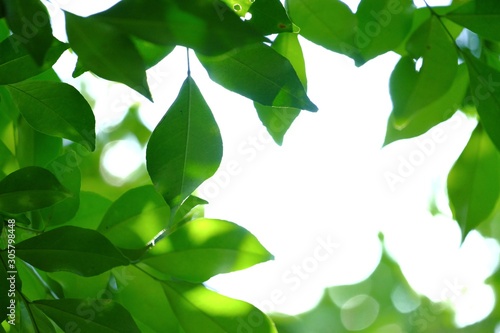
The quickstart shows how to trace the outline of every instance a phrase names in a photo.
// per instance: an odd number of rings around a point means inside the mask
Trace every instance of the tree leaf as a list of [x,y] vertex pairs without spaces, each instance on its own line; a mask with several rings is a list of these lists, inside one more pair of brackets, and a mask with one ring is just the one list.
[[167,227],[170,216],[170,209],[161,195],[150,184],[127,191],[110,206],[100,224],[98,230],[110,240],[116,246],[129,249],[134,248],[143,248],[160,232]]
[[16,49],[22,44],[29,52],[37,64],[41,66],[43,64],[45,56],[52,43],[53,38],[49,15],[45,6],[39,0],[11,0],[4,2],[6,19],[8,24],[14,35],[12,46]]
[[65,199],[69,196],[68,190],[64,188],[52,173],[45,169],[33,166],[20,169],[8,175],[0,181],[0,211],[8,213],[17,214],[50,206]]
[[258,0],[253,2],[248,11],[251,15],[251,19],[246,22],[261,34],[265,35],[276,34],[276,33],[280,34],[286,32],[293,32],[293,25],[288,16],[287,13],[282,4],[279,0]]
[[465,64],[460,64],[454,80],[449,90],[434,102],[423,108],[415,114],[404,128],[398,129],[395,125],[394,117],[392,113],[388,120],[384,146],[401,139],[406,139],[418,136],[426,132],[436,125],[449,119],[461,105],[467,91],[469,83],[467,72]]
[[52,67],[64,51],[68,48],[67,44],[61,42],[56,39],[52,39],[52,43],[46,54],[45,59],[41,65],[37,64],[29,52],[22,45],[16,46],[14,41],[17,36],[11,35],[0,43],[0,84],[4,84],[15,83],[29,78],[39,74]]
[[290,107],[317,112],[317,107],[309,99],[290,61],[268,46],[263,44],[253,44],[216,57],[208,57],[197,54],[199,59],[208,72],[211,79],[228,89],[251,99],[263,105],[281,107]]
[[475,228],[489,216],[494,209],[500,193],[500,156],[498,152],[486,133],[479,124],[472,134],[469,142],[449,173],[447,183],[450,204],[454,217],[462,229],[462,241],[469,232]]
[[13,84],[8,86],[11,95],[20,112],[29,124],[35,129],[43,133],[48,135],[66,138],[81,144],[92,151],[95,149],[95,122],[94,115],[88,103],[80,93],[75,88],[70,85],[65,83],[46,81],[33,81]]
[[494,0],[481,0],[479,1],[471,1],[449,13],[445,17],[456,23],[461,25],[483,37],[496,41],[500,41],[500,6],[498,6],[498,2]]
[[28,239],[17,244],[17,256],[32,265],[42,270],[50,272],[63,271],[67,271],[84,276],[92,276],[100,274],[116,266],[128,265],[129,262],[113,244],[108,239],[98,232],[93,230],[72,226],[63,226],[43,233],[37,236]]
[[412,19],[414,8],[413,1],[409,0],[393,1],[395,0],[363,0],[360,3],[356,12],[356,17],[358,21],[355,40],[357,47],[363,58],[363,62],[356,62],[359,65],[377,56],[394,49],[404,41],[412,26]]
[[258,309],[251,305],[242,301],[229,298],[207,289],[201,285],[195,285],[183,282],[178,282],[164,281],[162,284],[164,291],[179,322],[186,333],[197,333],[201,332],[218,333],[248,332],[257,333],[278,333],[273,322],[263,313]]
[[127,0],[118,3],[106,11],[97,14],[93,16],[101,21],[112,25],[121,31],[131,34],[150,42],[162,45],[182,45],[193,49],[198,52],[209,55],[221,54],[235,48],[252,43],[265,41],[263,36],[255,32],[249,25],[242,22],[236,14],[219,1],[201,1],[193,2],[182,0],[159,0],[154,2],[145,0]]
[[186,198],[203,182],[214,174],[220,164],[222,157],[222,141],[218,127],[210,110],[193,79],[189,76],[184,82],[177,98],[155,129],[152,134],[148,144],[146,153],[147,163],[147,169],[151,178],[159,193],[161,193],[171,208],[178,206]]
[[498,150],[500,150],[500,133],[498,129],[500,125],[500,89],[500,72],[482,62],[469,53],[465,53],[465,61],[469,71],[471,94],[472,100],[476,106],[483,128],[486,131]]
[[84,191],[80,191],[80,200],[79,209],[76,214],[69,222],[65,223],[65,225],[69,225],[81,227],[96,230],[98,227],[100,222],[104,216],[106,212],[111,205],[112,201],[96,193]]
[[327,1],[319,0],[287,0],[289,14],[293,22],[300,27],[300,34],[309,40],[334,52],[345,54],[353,59],[357,62],[364,62],[355,43],[355,31],[357,24],[357,19],[348,6],[343,2],[339,0],[331,0]]
[[105,79],[118,82],[125,84],[151,100],[152,99],[147,82],[144,62],[139,52],[130,38],[125,34],[116,28],[97,19],[93,16],[84,18],[66,12],[66,29],[71,47],[77,54],[82,65],[87,69],[99,76]]
[[189,282],[203,282],[218,274],[230,272],[247,268],[259,263],[267,261],[274,258],[249,231],[231,222],[211,219],[197,219],[184,224],[171,234],[164,238],[156,245],[161,249],[162,253],[141,261],[161,272]]
[[50,318],[60,327],[66,332],[78,330],[78,332],[85,333],[110,333],[114,332],[119,333],[127,332],[134,333],[140,333],[139,329],[130,315],[124,307],[110,299],[73,299],[46,300],[38,300],[33,302],[32,306],[37,308]]
[[[283,108],[267,106],[255,102],[254,105],[260,119],[274,140],[278,145],[282,145],[284,136],[295,119],[300,114],[300,109],[292,108]],[[305,90],[307,90],[307,81],[304,58],[297,34],[285,33],[280,33],[273,43],[272,48],[274,49],[280,54],[288,59],[293,67]]]
[[181,205],[177,210],[175,213],[174,219],[172,223],[171,222],[171,226],[176,226],[174,225],[182,224],[187,221],[185,220],[195,207],[199,205],[203,205],[208,204],[208,201],[193,195],[190,195]]
[[393,114],[397,128],[404,128],[409,122],[421,109],[437,100],[450,89],[458,66],[458,56],[450,38],[437,18],[433,16],[419,28],[415,32],[407,43],[407,49],[414,58],[422,57],[424,63],[418,72],[415,68],[415,63],[411,57],[403,57],[396,66],[390,78],[390,92],[393,103]]
[[67,161],[75,161],[77,158],[75,151],[68,151],[67,153],[60,156],[48,164],[47,169],[53,173],[56,177],[70,192],[72,196],[65,200],[50,207],[43,209],[41,213],[47,226],[53,226],[62,224],[68,221],[75,216],[78,210],[80,201],[81,173],[78,165],[71,164]]

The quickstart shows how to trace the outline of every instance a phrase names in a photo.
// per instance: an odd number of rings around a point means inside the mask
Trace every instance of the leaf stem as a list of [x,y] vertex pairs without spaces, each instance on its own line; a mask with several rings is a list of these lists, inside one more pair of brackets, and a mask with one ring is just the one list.
[[191,49],[187,48],[186,48],[187,64],[187,76],[189,77],[191,76],[190,63],[190,59],[189,50]]

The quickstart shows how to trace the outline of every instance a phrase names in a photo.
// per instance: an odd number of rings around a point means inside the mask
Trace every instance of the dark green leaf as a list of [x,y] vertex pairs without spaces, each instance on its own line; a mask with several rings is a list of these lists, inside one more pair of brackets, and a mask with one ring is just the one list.
[[29,124],[37,130],[45,134],[69,139],[81,144],[91,150],[95,150],[95,121],[93,113],[88,103],[78,91],[69,84],[49,81],[35,81],[31,82],[23,82],[9,85],[9,90],[20,112]]
[[355,43],[355,31],[357,24],[357,19],[348,6],[343,2],[339,0],[331,0],[327,1],[321,0],[287,0],[289,14],[293,22],[300,27],[300,34],[311,41],[324,47],[332,51],[344,54],[352,58],[357,62],[364,62]]
[[[130,38],[125,34],[116,28],[101,21],[93,17],[84,18],[65,12],[66,26],[69,41],[72,49],[76,52],[79,57],[79,62],[87,69],[99,76],[105,79],[122,83],[127,85],[151,100],[152,99],[146,79],[145,66],[144,62],[139,52]],[[155,33],[160,34],[157,30]]]
[[[300,109],[265,106],[256,102],[254,104],[259,117],[262,122],[274,140],[278,145],[282,144],[284,136],[295,119],[300,114]],[[285,33],[281,33],[275,40],[272,46],[277,52],[288,59],[292,65],[305,90],[307,89],[307,80],[305,68],[305,64],[301,46],[300,46],[297,34]]]
[[[203,282],[218,274],[230,272],[247,268],[259,263],[267,261],[274,258],[249,231],[231,222],[209,219],[198,219],[186,223],[162,240],[158,242],[155,256],[145,259],[141,262],[163,273],[191,282]],[[161,251],[161,254],[156,254]]]
[[484,37],[496,41],[500,41],[500,6],[498,6],[498,2],[494,0],[481,0],[477,1],[471,1],[451,12],[446,15],[447,18]]
[[248,23],[250,25],[255,29],[264,35],[268,35],[278,33],[289,32],[293,32],[293,25],[288,16],[282,4],[279,0],[255,0],[248,11],[252,16]]
[[170,216],[170,209],[160,194],[151,185],[147,185],[129,190],[113,203],[107,211],[98,229],[103,234],[115,245],[124,248],[143,248],[158,234],[167,227]]
[[157,45],[143,40],[138,38],[132,38],[132,40],[144,61],[146,68],[150,68],[154,66],[163,59],[175,49],[175,45]]
[[193,49],[198,52],[209,55],[221,54],[235,48],[251,43],[262,42],[264,38],[239,19],[237,15],[218,0],[210,1],[160,0],[156,1],[138,0],[128,0],[120,2],[108,10],[93,16],[103,22],[107,22],[121,31],[134,35],[140,38],[156,44],[171,46],[172,45],[182,45]]
[[449,90],[434,102],[422,108],[408,123],[404,128],[398,129],[395,125],[394,115],[389,116],[384,146],[398,140],[415,137],[425,133],[433,127],[438,124],[449,119],[461,105],[469,84],[467,72],[465,64],[461,64],[458,69],[454,80]]
[[45,209],[41,212],[47,226],[52,226],[59,225],[68,221],[75,216],[79,207],[80,197],[81,177],[80,168],[71,162],[76,161],[77,157],[75,151],[70,151],[49,163],[47,167],[57,178],[71,193],[71,197],[59,203]]
[[415,70],[416,64],[411,57],[403,57],[396,66],[391,76],[390,83],[390,92],[393,103],[393,114],[396,127],[400,129],[405,127],[412,118],[425,107],[436,101],[449,90],[455,77],[458,64],[457,52],[450,38],[437,18],[432,17],[415,32],[407,43],[407,49],[414,58],[423,58],[423,64],[419,71]]
[[494,208],[500,194],[500,155],[486,133],[479,125],[474,131],[466,147],[452,168],[448,176],[448,194],[454,217],[462,228],[462,241],[468,233],[475,228],[491,214]]
[[39,0],[9,0],[4,3],[7,23],[14,34],[14,38],[12,40],[14,49],[20,50],[20,45],[27,49],[37,64],[42,65],[47,52],[51,45],[53,40],[50,22],[50,18],[48,14],[47,9]]
[[48,272],[67,271],[84,276],[91,276],[100,274],[116,266],[128,265],[129,262],[113,244],[105,237],[97,231],[71,226],[64,226],[43,233],[37,236],[28,239],[22,242],[17,245],[17,254],[19,258],[40,269]]
[[146,152],[147,164],[147,169],[151,178],[159,193],[161,193],[171,208],[178,206],[186,198],[203,182],[214,174],[220,164],[222,156],[222,141],[218,127],[209,108],[194,81],[190,76],[184,82],[177,98],[153,132],[149,141]]
[[8,213],[16,214],[43,208],[53,205],[65,199],[69,196],[68,190],[64,188],[52,173],[45,169],[33,166],[20,169],[8,175],[0,181],[0,211]]
[[242,301],[229,298],[207,289],[201,285],[197,285],[181,282],[174,282],[166,281],[162,283],[164,291],[177,318],[186,333],[198,333],[202,330],[203,332],[216,333],[244,332],[261,333],[278,333],[273,322],[263,313],[258,309],[251,305]]
[[[357,47],[363,58],[363,62],[394,49],[404,41],[412,26],[412,17],[414,8],[413,1],[409,0],[393,1],[395,0],[363,0],[359,5],[356,14],[358,25],[355,39]],[[357,65],[363,64],[358,62]]]
[[208,204],[209,203],[205,200],[200,198],[193,195],[190,195],[182,204],[177,210],[174,217],[173,223],[170,224],[173,226],[187,222],[185,218],[188,218],[190,213],[196,206]]
[[37,308],[53,320],[56,324],[67,332],[77,331],[83,333],[125,333],[140,333],[139,329],[130,315],[124,307],[110,299],[61,299],[57,300],[38,300],[33,302],[32,306]]
[[238,49],[217,57],[197,56],[210,75],[211,79],[228,89],[251,99],[263,105],[281,107],[292,107],[303,110],[317,111],[317,107],[309,99],[301,82],[289,60],[265,44],[255,44]]
[[6,84],[18,82],[24,80],[41,73],[46,70],[52,67],[62,54],[68,47],[68,45],[60,42],[56,39],[53,39],[51,46],[48,50],[45,59],[41,65],[38,65],[33,58],[23,46],[14,46],[15,35],[11,35],[0,43],[0,84]]
[[465,53],[465,59],[469,72],[471,93],[470,97],[476,106],[483,128],[486,131],[498,150],[500,150],[500,132],[498,129],[500,125],[500,72],[482,62],[469,53]]

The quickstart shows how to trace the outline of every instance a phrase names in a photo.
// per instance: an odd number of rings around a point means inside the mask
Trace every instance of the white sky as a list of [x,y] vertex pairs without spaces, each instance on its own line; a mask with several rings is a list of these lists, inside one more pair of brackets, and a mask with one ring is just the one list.
[[[276,257],[274,261],[256,266],[248,270],[216,277],[210,281],[210,286],[227,295],[249,301],[265,310],[296,314],[307,310],[317,303],[326,286],[357,283],[367,277],[377,265],[381,254],[378,233],[383,230],[390,253],[396,257],[413,287],[433,300],[451,302],[456,306],[458,324],[466,325],[482,318],[491,311],[494,300],[492,289],[483,283],[498,262],[499,247],[495,241],[485,239],[473,231],[460,248],[460,230],[451,219],[443,193],[447,172],[465,145],[475,124],[459,113],[436,130],[416,139],[397,142],[381,150],[387,118],[391,109],[387,80],[399,56],[389,54],[376,59],[357,69],[351,60],[301,39],[306,59],[309,95],[319,108],[318,113],[302,112],[287,134],[282,147],[275,145],[260,122],[249,100],[228,91],[210,81],[205,71],[191,54],[191,72],[215,115],[224,140],[224,158],[218,173],[200,188],[199,195],[211,202],[206,208],[206,216],[236,222],[253,232]],[[151,104],[126,87],[106,83],[85,75],[93,84],[87,88],[99,99],[96,106],[97,127],[101,130],[122,117],[130,101],[142,100],[141,113],[148,127],[153,128],[175,98],[186,75],[185,49],[178,48],[148,74],[150,85],[156,104]],[[428,212],[428,199],[436,188],[440,194],[439,204],[447,215],[432,217]],[[388,172],[397,173],[405,168],[401,164],[411,160],[413,164],[404,176],[404,182],[389,186],[384,175]],[[136,149],[118,156],[129,157],[125,163],[115,156],[116,165],[131,164],[134,150],[139,161],[145,157]],[[76,1],[58,1],[65,8],[80,13]],[[68,53],[58,65],[65,69],[64,61],[75,62]],[[109,8],[109,3],[95,0],[92,5],[99,4],[101,9]],[[65,79],[69,80],[71,72],[66,70]],[[439,2],[429,1],[432,6]]]

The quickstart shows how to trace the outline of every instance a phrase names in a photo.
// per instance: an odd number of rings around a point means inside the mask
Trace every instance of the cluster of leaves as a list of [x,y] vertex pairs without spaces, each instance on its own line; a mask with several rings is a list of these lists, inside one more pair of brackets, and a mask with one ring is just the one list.
[[[96,138],[94,114],[87,100],[72,86],[61,81],[51,67],[68,48],[79,57],[72,76],[76,77],[88,71],[104,79],[125,84],[152,101],[145,73],[179,45],[192,50],[215,82],[254,101],[258,116],[278,145],[301,110],[314,111],[318,109],[308,97],[305,64],[298,38],[298,34],[332,51],[351,57],[359,66],[389,50],[402,55],[391,76],[390,91],[394,107],[387,125],[386,144],[425,133],[460,109],[479,120],[471,139],[450,173],[447,184],[453,213],[464,235],[499,213],[500,182],[498,172],[500,137],[496,130],[500,121],[500,77],[498,16],[500,7],[495,0],[465,1],[442,8],[416,8],[410,0],[362,0],[354,14],[346,4],[337,0],[287,0],[284,7],[279,0],[123,0],[107,10],[85,18],[65,11],[67,44],[53,37],[48,9],[38,0],[0,0],[0,215],[3,219],[0,283],[5,284],[12,271],[16,270],[16,326],[10,325],[9,298],[1,294],[2,330],[25,332],[238,332],[250,329],[254,332],[320,332],[318,316],[338,312],[329,295],[313,312],[303,315],[304,323],[290,324],[292,319],[274,316],[272,320],[252,305],[226,297],[206,288],[203,283],[214,275],[243,269],[273,257],[250,232],[230,222],[204,218],[200,207],[208,202],[192,194],[198,186],[215,173],[222,159],[222,140],[216,121],[189,71],[176,99],[152,133],[139,124],[134,108],[114,133]],[[125,129],[147,145],[145,174],[118,194],[95,173],[103,141]],[[377,327],[403,320],[392,311],[381,317]],[[8,238],[11,220],[16,223],[15,244]],[[13,267],[9,255],[14,245],[18,259]],[[344,330],[337,319],[328,330]],[[388,297],[381,289],[373,297]]]

